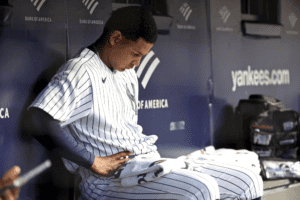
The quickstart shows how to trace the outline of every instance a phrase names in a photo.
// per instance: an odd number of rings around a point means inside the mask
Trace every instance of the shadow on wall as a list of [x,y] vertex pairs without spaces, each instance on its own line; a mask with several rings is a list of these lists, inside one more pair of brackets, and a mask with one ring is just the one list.
[[[201,147],[205,147],[211,145],[210,126],[210,117],[208,103],[208,96],[202,96],[199,95],[195,96],[191,96],[188,100],[188,115],[190,119],[187,123],[187,128],[191,128],[190,132],[194,134],[199,134],[198,138],[200,139],[200,145]],[[204,136],[205,140],[206,141],[201,141],[202,136],[203,138]]]
[[[19,106],[20,111],[18,131],[15,139],[21,142],[21,146],[18,147],[18,151],[24,156],[20,162],[25,166],[30,166],[29,169],[49,158],[52,163],[52,167],[33,180],[30,181],[22,191],[21,189],[20,197],[22,200],[22,196],[27,196],[33,199],[68,199],[69,193],[70,182],[73,182],[71,174],[64,167],[60,157],[52,154],[43,147],[30,135],[32,127],[28,127],[26,112],[28,107],[48,83],[64,61],[65,56],[49,47],[46,42],[42,40],[42,33],[37,34],[37,33],[32,34],[28,31],[8,30],[7,28],[8,33],[15,33],[10,36],[6,33],[0,32],[0,35],[4,36],[13,41],[14,47],[16,49],[19,45],[26,46],[26,53],[20,52],[18,56],[23,60],[22,65],[17,67],[19,70],[23,70],[22,80],[17,81],[20,85],[16,85],[16,90],[21,91],[19,87],[23,88],[22,92],[23,100],[18,100],[22,103]],[[34,194],[30,192],[26,195],[27,187],[33,184],[33,188]],[[30,163],[32,159],[34,164]],[[19,77],[11,77],[15,79]]]
[[[51,159],[52,167],[37,178],[35,198],[38,199],[65,199],[69,198],[69,194],[70,190],[73,186],[73,175],[68,171],[66,169],[60,157],[52,153],[47,150],[39,143],[38,143],[41,147],[46,153],[47,158]],[[31,128],[26,121],[28,119],[27,114],[27,109],[41,91],[45,88],[60,66],[54,59],[53,64],[50,64],[48,68],[42,72],[36,81],[22,110],[21,114],[20,127],[21,131],[20,132],[23,138],[30,138],[29,140],[34,139],[30,134],[32,130],[32,126]],[[52,52],[51,55],[58,53],[59,52]],[[29,139],[26,139],[27,144]],[[33,148],[32,151],[36,151]]]
[[298,111],[297,111],[300,115],[300,96],[299,94],[298,105]]
[[237,149],[239,145],[240,141],[239,142],[240,135],[237,133],[238,129],[238,124],[236,124],[235,113],[235,108],[227,103],[227,102],[221,99],[214,99],[213,107],[214,127],[214,135],[215,147],[218,148],[226,148]]

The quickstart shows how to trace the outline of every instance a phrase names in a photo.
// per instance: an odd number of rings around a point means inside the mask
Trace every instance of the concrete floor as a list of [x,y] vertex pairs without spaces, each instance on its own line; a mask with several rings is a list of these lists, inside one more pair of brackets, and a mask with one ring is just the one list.
[[268,181],[264,181],[264,195],[262,199],[263,200],[296,200],[300,199],[300,182],[294,181],[296,182],[291,181],[287,179],[282,179],[284,180],[276,180]]

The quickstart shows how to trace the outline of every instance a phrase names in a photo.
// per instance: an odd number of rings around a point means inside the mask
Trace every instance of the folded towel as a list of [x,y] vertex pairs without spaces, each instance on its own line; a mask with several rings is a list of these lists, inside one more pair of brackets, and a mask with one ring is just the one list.
[[178,157],[178,159],[181,159],[197,165],[199,165],[207,163],[207,161],[212,161],[229,164],[239,166],[245,167],[253,171],[258,174],[260,174],[261,169],[258,155],[254,152],[246,150],[242,150],[226,149],[224,148],[216,150],[213,146],[209,146],[203,149],[199,150],[198,150],[187,155]]
[[114,175],[114,178],[121,178],[121,184],[123,187],[127,187],[145,183],[146,182],[151,181],[171,172],[175,171],[178,169],[188,169],[193,170],[192,166],[182,160],[176,159],[163,158],[156,160],[149,158],[143,159],[133,159],[124,164]]

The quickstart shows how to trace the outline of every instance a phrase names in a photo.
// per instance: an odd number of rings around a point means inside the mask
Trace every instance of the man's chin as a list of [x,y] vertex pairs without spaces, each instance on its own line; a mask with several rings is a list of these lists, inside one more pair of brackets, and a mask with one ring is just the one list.
[[135,67],[133,66],[129,67],[124,67],[127,69],[131,69]]
[[126,68],[122,67],[116,69],[121,72],[122,72],[126,70]]

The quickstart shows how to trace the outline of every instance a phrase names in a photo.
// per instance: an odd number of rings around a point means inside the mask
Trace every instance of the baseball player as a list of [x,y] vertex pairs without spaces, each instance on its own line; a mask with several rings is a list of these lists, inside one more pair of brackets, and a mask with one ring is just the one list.
[[63,157],[65,165],[70,171],[80,173],[82,180],[79,187],[81,192],[81,199],[193,199],[204,200],[227,199],[254,199],[262,196],[263,188],[261,177],[248,169],[227,164],[209,163],[195,171],[181,169],[152,181],[130,187],[122,187],[119,180],[111,176],[122,164],[130,160],[129,155],[160,158],[155,142],[159,138],[155,135],[145,135],[141,126],[137,124],[138,81],[134,67],[139,65],[142,57],[149,53],[157,38],[157,30],[155,22],[150,13],[142,7],[133,7],[120,8],[115,11],[105,25],[104,32],[98,40],[63,65],[48,85],[39,95],[29,108],[31,123],[35,128],[34,135],[46,148],[57,153]]

